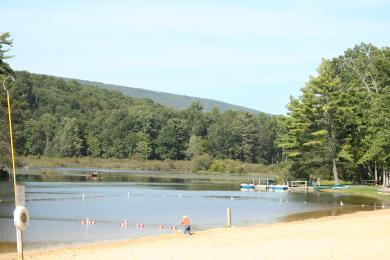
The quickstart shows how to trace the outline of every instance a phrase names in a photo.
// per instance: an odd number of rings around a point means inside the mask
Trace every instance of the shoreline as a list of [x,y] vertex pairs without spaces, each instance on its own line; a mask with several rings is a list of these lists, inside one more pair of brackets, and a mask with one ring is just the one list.
[[[33,249],[25,252],[26,259],[109,259],[113,258],[122,259],[233,259],[251,257],[255,259],[271,259],[288,257],[292,259],[326,259],[330,258],[337,259],[366,259],[370,257],[376,257],[376,259],[385,259],[390,257],[390,253],[387,249],[387,243],[390,232],[390,209],[362,212],[306,220],[302,221],[284,222],[273,224],[260,224],[248,227],[218,228],[197,232],[191,237],[180,234],[171,234],[128,240],[58,247],[45,249]],[[0,259],[16,259],[16,253],[0,254]]]
[[[117,170],[150,171],[162,171],[187,173],[205,175],[233,175],[251,177],[265,176],[276,177],[282,166],[277,164],[266,165],[259,163],[247,163],[236,161],[239,166],[237,169],[230,167],[227,162],[222,162],[226,167],[223,172],[215,171],[209,171],[209,169],[201,168],[195,166],[196,162],[193,160],[142,160],[133,158],[131,159],[101,158],[87,157],[65,157],[65,158],[41,156],[18,156],[17,158],[19,168],[27,168],[41,167],[54,168],[58,167],[71,168],[99,168]],[[217,159],[209,159],[213,161]]]

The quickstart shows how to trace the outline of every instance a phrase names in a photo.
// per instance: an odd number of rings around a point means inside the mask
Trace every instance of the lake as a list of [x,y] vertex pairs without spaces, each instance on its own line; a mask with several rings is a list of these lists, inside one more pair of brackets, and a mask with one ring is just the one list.
[[[26,185],[26,204],[31,216],[31,223],[24,236],[26,248],[30,248],[135,238],[153,235],[174,233],[170,226],[178,226],[183,215],[189,216],[194,231],[224,226],[226,222],[226,209],[231,207],[233,226],[247,226],[260,223],[272,223],[328,215],[342,214],[359,210],[372,210],[380,207],[382,202],[372,199],[354,196],[320,193],[262,192],[240,192],[239,183],[218,181],[205,178],[171,178],[169,174],[162,177],[127,174],[117,173],[105,173],[101,179],[93,179],[77,174],[66,176],[62,175],[48,176],[23,175],[17,178]],[[0,242],[15,242],[15,228],[13,224],[12,214],[14,207],[11,182],[0,182]],[[79,222],[88,218],[97,222],[95,225],[84,225]],[[129,226],[123,229],[120,225],[126,218]],[[136,224],[144,224],[145,228],[137,228]],[[339,201],[345,204],[342,208]],[[161,229],[162,224],[165,228]]]

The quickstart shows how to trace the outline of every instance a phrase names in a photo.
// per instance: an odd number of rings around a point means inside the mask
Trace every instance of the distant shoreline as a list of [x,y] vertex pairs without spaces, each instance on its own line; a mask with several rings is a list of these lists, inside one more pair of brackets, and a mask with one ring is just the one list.
[[[390,257],[390,253],[387,248],[388,235],[390,231],[390,209],[367,212],[361,212],[334,217],[329,217],[284,223],[270,224],[263,224],[249,227],[237,228],[220,228],[197,232],[190,237],[179,234],[162,235],[157,237],[148,237],[125,241],[107,242],[27,251],[25,255],[27,259],[171,259],[237,259],[241,258],[264,259],[286,258],[291,259],[366,259],[370,258],[385,259]],[[0,259],[16,259],[15,253],[0,254]]]
[[137,171],[144,173],[147,172],[154,174],[163,173],[175,174],[181,177],[192,176],[190,177],[215,178],[213,177],[220,178],[247,181],[248,178],[277,178],[278,170],[277,165],[269,166],[258,164],[243,164],[247,169],[242,173],[225,172],[194,171],[193,166],[194,162],[185,160],[181,161],[167,160],[165,161],[149,160],[142,161],[126,159],[106,159],[87,157],[73,158],[39,157],[24,157],[22,156],[17,158],[18,169],[24,172],[31,170],[47,168],[49,170],[55,168],[70,168],[91,169],[99,170],[100,169],[118,171],[128,171],[132,174],[137,174]]

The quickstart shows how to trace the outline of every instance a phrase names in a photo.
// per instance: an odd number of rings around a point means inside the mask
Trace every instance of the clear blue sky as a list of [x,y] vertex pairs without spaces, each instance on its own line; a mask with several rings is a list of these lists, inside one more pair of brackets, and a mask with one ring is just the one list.
[[61,76],[98,81],[167,92],[215,99],[249,107],[273,114],[285,114],[289,95],[298,95],[310,75],[314,75],[322,58],[331,58],[360,42],[370,42],[380,47],[390,45],[390,0],[288,1],[241,1],[237,0],[217,1],[196,0],[180,1],[116,1],[78,1],[74,0],[60,1],[38,0],[32,1],[2,0],[0,4],[0,31],[9,31],[14,38],[13,59],[9,60],[14,69]]

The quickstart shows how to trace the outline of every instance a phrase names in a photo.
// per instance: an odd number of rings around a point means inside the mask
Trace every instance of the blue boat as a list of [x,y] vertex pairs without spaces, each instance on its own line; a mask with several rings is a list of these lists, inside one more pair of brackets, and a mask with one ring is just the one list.
[[255,189],[255,185],[253,184],[241,183],[240,185],[240,189],[243,190],[253,190]]
[[271,190],[276,191],[287,191],[289,190],[289,186],[287,185],[270,185]]

